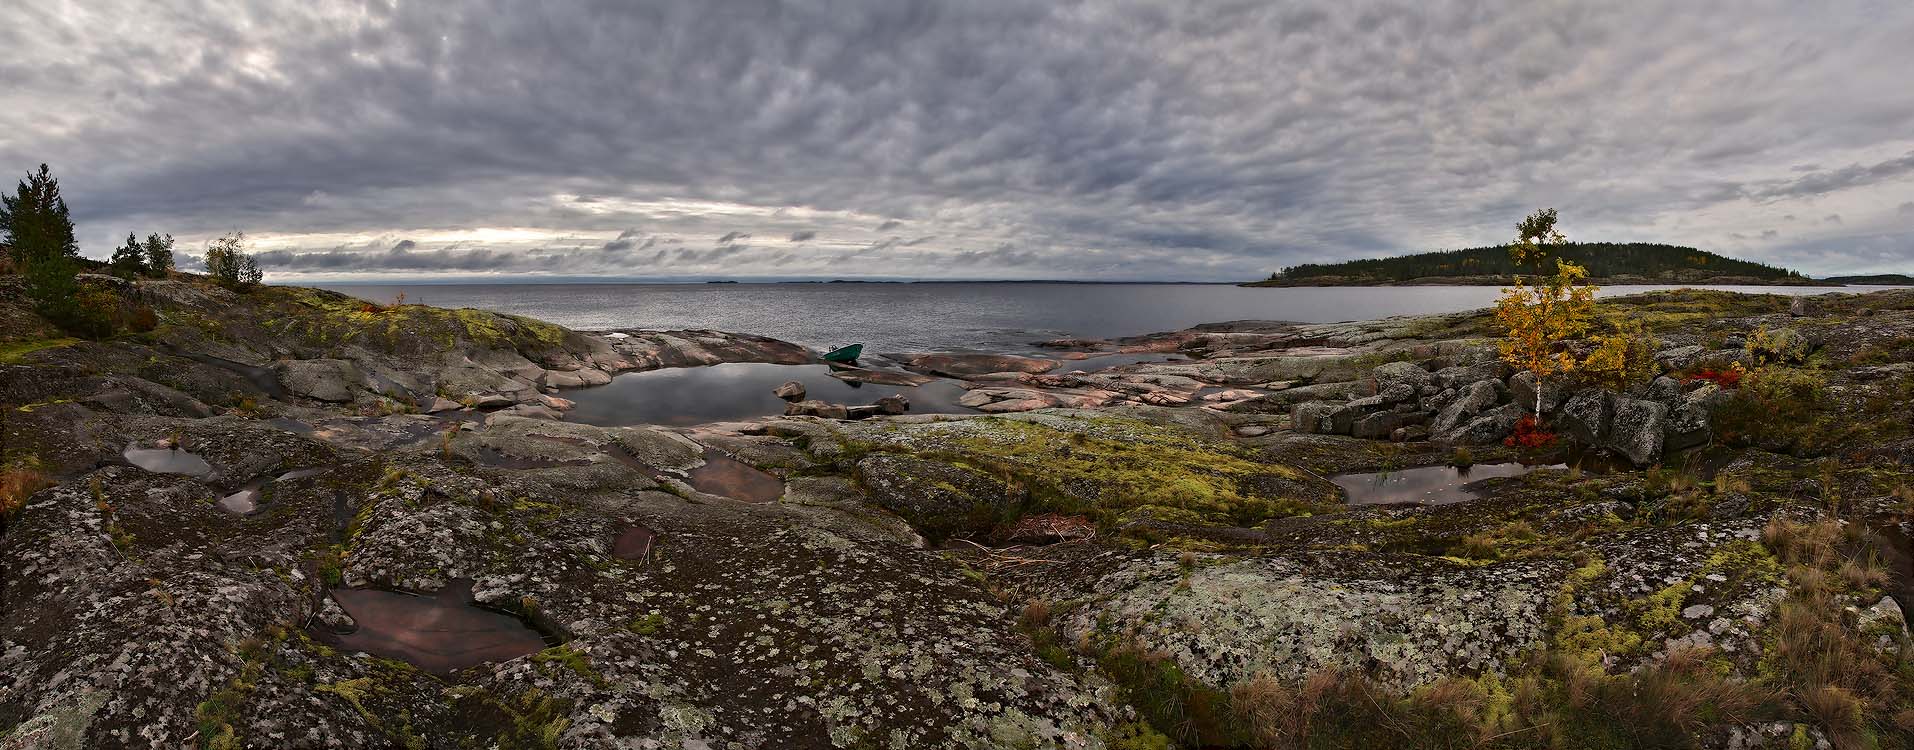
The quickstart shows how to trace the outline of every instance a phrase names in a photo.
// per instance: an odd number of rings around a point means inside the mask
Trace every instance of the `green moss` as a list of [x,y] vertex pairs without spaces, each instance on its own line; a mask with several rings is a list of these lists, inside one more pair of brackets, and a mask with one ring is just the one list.
[[626,626],[628,630],[638,635],[651,636],[660,633],[668,620],[660,613],[652,613],[635,619]]
[[67,346],[78,343],[80,339],[68,337],[61,337],[20,341],[0,342],[0,364],[10,364],[20,362],[26,355],[39,351]]
[[1112,522],[1126,510],[1152,506],[1183,511],[1210,522],[1255,523],[1269,518],[1312,513],[1327,499],[1276,497],[1257,487],[1258,483],[1299,480],[1302,474],[1289,466],[1253,461],[1228,444],[1209,444],[1135,420],[1101,417],[1085,421],[1081,433],[1015,419],[982,419],[963,424],[945,443],[961,460],[987,472],[1006,476],[1028,488],[1039,507],[1070,513],[1090,513]]
[[534,654],[532,658],[534,662],[541,665],[554,664],[560,665],[595,684],[604,685],[606,679],[592,666],[588,655],[582,651],[576,650],[569,644],[563,644]]

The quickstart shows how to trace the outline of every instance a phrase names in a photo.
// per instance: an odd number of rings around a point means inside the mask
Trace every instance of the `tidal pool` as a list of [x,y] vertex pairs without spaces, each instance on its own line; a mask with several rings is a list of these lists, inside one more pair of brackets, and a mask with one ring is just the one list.
[[726,497],[749,503],[766,503],[778,501],[784,493],[783,483],[776,476],[748,465],[709,448],[704,455],[706,463],[688,472],[685,482],[700,492]]
[[352,617],[358,627],[344,634],[321,627],[316,629],[322,640],[336,647],[404,661],[431,673],[446,674],[484,663],[505,661],[542,650],[552,643],[518,618],[474,605],[471,580],[457,579],[432,596],[371,589],[333,589],[330,596]]
[[614,540],[612,552],[613,557],[624,560],[648,561],[658,535],[650,529],[643,526],[633,526],[620,533]]
[[1518,476],[1540,468],[1565,468],[1562,464],[1532,466],[1512,462],[1508,463],[1474,465],[1467,468],[1448,466],[1423,467],[1382,472],[1342,474],[1329,479],[1344,490],[1351,505],[1403,503],[1448,504],[1470,500],[1479,496],[1467,486],[1482,479]]
[[647,424],[685,426],[754,418],[783,414],[786,403],[771,392],[786,381],[798,381],[806,387],[807,398],[853,406],[871,404],[885,396],[899,393],[910,401],[910,413],[968,413],[974,411],[957,404],[964,391],[955,381],[939,380],[918,386],[905,386],[847,382],[831,376],[827,365],[784,365],[749,363],[733,363],[700,367],[664,369],[619,375],[606,385],[567,391],[564,396],[576,403],[565,420],[603,426]]
[[203,477],[212,473],[212,467],[203,459],[189,452],[176,448],[140,448],[129,446],[123,452],[123,456],[132,464],[149,472],[180,474],[199,477]]

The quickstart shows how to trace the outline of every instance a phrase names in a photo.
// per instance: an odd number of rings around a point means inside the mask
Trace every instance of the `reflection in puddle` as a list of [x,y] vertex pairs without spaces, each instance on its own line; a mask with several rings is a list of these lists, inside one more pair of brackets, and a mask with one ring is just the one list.
[[775,476],[731,458],[714,450],[707,450],[704,457],[706,462],[688,473],[685,482],[700,492],[727,497],[749,503],[774,503],[782,497],[784,489],[782,482]]
[[784,414],[786,403],[771,392],[784,382],[795,380],[806,386],[807,398],[848,405],[868,405],[887,395],[902,394],[910,401],[912,413],[967,413],[973,411],[957,404],[965,392],[957,383],[942,379],[916,387],[873,383],[851,383],[831,376],[828,366],[733,363],[701,367],[665,369],[619,375],[606,385],[568,391],[565,395],[577,404],[566,416],[567,421],[604,426],[647,424],[685,426]]
[[[218,503],[219,507],[229,512],[244,515],[256,512],[263,497],[263,487],[268,483],[264,480],[255,480],[238,491],[224,497]],[[285,482],[314,476],[324,472],[325,468],[308,468],[287,472],[270,481]]]
[[1448,466],[1424,467],[1384,472],[1347,474],[1330,477],[1348,495],[1348,503],[1353,505],[1403,503],[1446,504],[1474,499],[1478,495],[1466,488],[1469,483],[1490,478],[1518,476],[1539,468],[1564,468],[1563,465],[1531,466],[1511,462],[1507,463],[1478,465],[1465,469]]
[[356,630],[342,634],[318,627],[319,639],[337,647],[405,661],[426,671],[445,674],[488,662],[499,662],[540,651],[548,645],[544,637],[517,618],[478,607],[471,598],[472,580],[456,579],[435,595],[423,596],[391,591],[335,589],[330,594],[357,624]]
[[613,557],[624,560],[648,561],[658,535],[648,528],[641,526],[633,526],[618,535],[614,541],[612,552]]
[[177,448],[158,448],[152,449],[129,447],[122,452],[126,460],[138,467],[151,472],[179,474],[202,477],[212,473],[212,466],[198,456]]

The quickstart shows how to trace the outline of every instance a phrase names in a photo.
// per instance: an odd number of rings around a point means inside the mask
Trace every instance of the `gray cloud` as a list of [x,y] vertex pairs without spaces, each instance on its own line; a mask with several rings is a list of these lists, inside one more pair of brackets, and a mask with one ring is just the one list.
[[[1819,273],[1877,267],[1911,222],[1901,197],[1914,189],[1914,95],[1901,72],[1914,67],[1914,6],[1841,0],[1810,8],[1781,0],[1480,4],[1463,0],[1271,3],[923,3],[880,0],[559,5],[483,0],[453,4],[206,0],[190,14],[131,0],[22,4],[0,33],[0,180],[47,160],[61,177],[89,254],[103,257],[125,232],[172,231],[186,248],[238,227],[250,233],[274,277],[383,274],[844,275],[844,260],[874,276],[1244,279],[1298,262],[1505,241],[1522,213],[1552,204],[1572,238],[1681,242]],[[1762,227],[1782,212],[1808,218],[1782,234]]]

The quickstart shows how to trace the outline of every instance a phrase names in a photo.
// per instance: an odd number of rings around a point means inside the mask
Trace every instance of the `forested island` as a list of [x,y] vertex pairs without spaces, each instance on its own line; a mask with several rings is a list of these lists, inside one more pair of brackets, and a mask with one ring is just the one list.
[[[1793,270],[1733,258],[1691,247],[1654,243],[1569,242],[1559,251],[1561,259],[1588,268],[1591,283],[1611,285],[1644,284],[1794,285],[1834,284],[1839,282],[1815,280]],[[1268,278],[1245,286],[1481,285],[1506,285],[1518,271],[1505,245],[1489,246],[1323,264],[1302,264],[1285,268]]]

